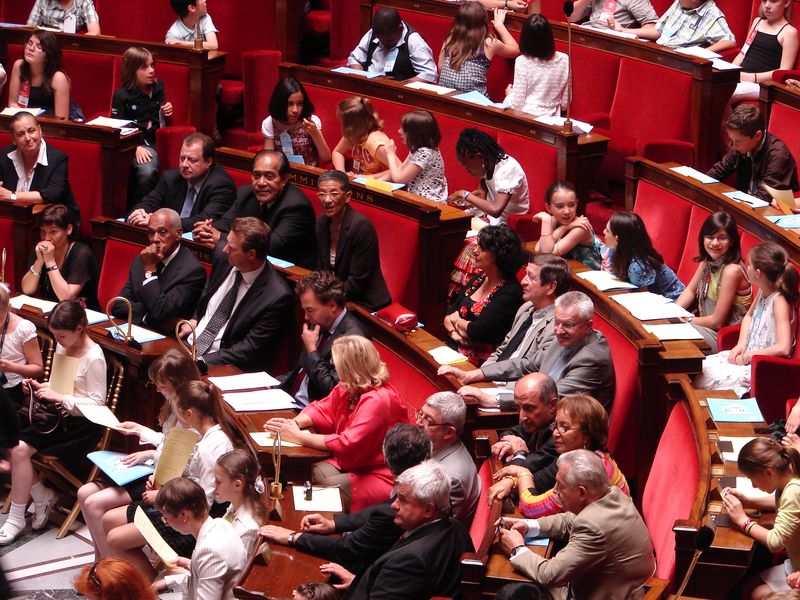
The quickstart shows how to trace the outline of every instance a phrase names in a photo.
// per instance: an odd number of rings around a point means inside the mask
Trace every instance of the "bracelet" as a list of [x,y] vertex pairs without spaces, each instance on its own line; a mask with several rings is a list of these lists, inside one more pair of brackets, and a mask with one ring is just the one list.
[[757,523],[756,521],[749,518],[748,518],[744,525],[742,529],[745,534],[749,536],[752,529]]
[[508,7],[508,0],[504,0],[504,8],[507,9]]
[[503,479],[508,479],[513,481],[516,486],[517,479],[515,476],[508,474],[506,475],[504,475]]
[[542,233],[541,232],[540,237],[545,237],[552,236],[552,233]]
[[44,271],[49,272],[54,271],[59,269],[58,265],[54,265],[50,267],[45,267]]
[[287,543],[289,546],[294,547],[295,543],[295,539],[298,533],[299,532],[294,532],[290,533],[287,539]]
[[31,266],[29,269],[29,270],[34,276],[39,277],[41,273],[42,272],[37,272],[34,268],[32,264]]

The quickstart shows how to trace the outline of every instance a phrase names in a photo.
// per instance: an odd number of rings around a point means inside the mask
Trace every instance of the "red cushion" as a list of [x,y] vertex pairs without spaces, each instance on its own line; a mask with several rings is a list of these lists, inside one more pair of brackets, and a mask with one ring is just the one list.
[[515,158],[520,164],[527,177],[530,199],[530,208],[529,213],[533,214],[545,209],[544,197],[549,185],[558,178],[558,156],[556,147],[547,145],[528,138],[503,132],[497,132],[497,142],[507,153]]
[[333,2],[326,0],[324,4],[328,4],[331,12],[330,45],[331,59],[336,60],[345,59],[357,44],[362,34],[360,30],[360,0],[337,0]]
[[13,291],[16,280],[16,275],[14,267],[14,260],[15,244],[9,242],[14,239],[13,233],[14,225],[14,221],[10,219],[0,218],[0,240],[4,240],[0,244],[0,249],[5,248],[7,252],[5,270],[5,280],[11,287]]
[[688,284],[695,272],[699,263],[695,262],[694,259],[698,254],[699,249],[697,241],[703,222],[712,214],[706,209],[696,205],[692,205],[683,252],[678,269],[676,272],[681,281]]
[[111,108],[111,103],[114,91],[120,84],[115,69],[115,60],[113,56],[65,50],[63,54],[63,62],[65,70],[71,81],[71,96],[80,106],[88,119],[92,115],[98,114],[109,115]]
[[409,364],[402,358],[379,341],[372,339],[382,359],[386,363],[390,377],[390,382],[397,390],[401,398],[408,408],[409,422],[416,422],[416,413],[421,407],[427,397],[439,390],[427,379],[421,375],[417,368]]
[[124,242],[114,239],[109,239],[106,244],[98,285],[98,298],[101,309],[105,310],[107,302],[122,290],[128,278],[130,264],[134,258],[140,254],[142,247],[137,245]]
[[[452,18],[419,12],[404,10],[399,10],[400,17],[410,24],[422,37],[433,51],[433,56],[437,57],[442,46],[448,30],[452,22]],[[382,6],[377,3],[373,5],[373,13]]]
[[[498,131],[480,125],[479,123],[469,122],[437,113],[436,117],[442,136],[440,148],[445,165],[445,172],[450,192],[460,189],[472,190],[478,188],[478,180],[468,172],[457,160],[455,150],[457,140],[462,130],[468,127],[476,127],[496,140],[498,136]],[[514,156],[514,149],[503,148]],[[515,155],[516,160],[521,160],[521,156]]]
[[219,32],[218,37],[220,50],[227,52],[224,75],[239,80],[242,76],[242,58],[245,52],[274,49],[276,40],[274,29],[276,21],[276,0],[240,0],[231,2],[215,2],[210,6],[209,11]]
[[729,27],[736,38],[737,45],[741,47],[744,43],[746,39],[749,27],[755,15],[754,11],[755,5],[760,4],[760,0],[745,1],[741,0],[716,0],[717,5],[724,14]]
[[260,133],[262,120],[268,115],[269,100],[279,79],[278,66],[281,61],[281,52],[274,50],[259,50],[261,51],[246,52],[242,57],[244,101],[244,126],[247,131]]
[[227,79],[220,80],[219,101],[221,105],[228,106],[235,106],[240,104],[243,102],[244,92],[244,85],[242,81]]
[[798,160],[800,149],[800,111],[783,104],[777,103],[773,103],[771,109],[768,130],[782,140],[788,147],[793,157]]
[[[125,3],[109,1],[103,2],[101,6],[96,6],[103,34],[128,39],[163,43],[168,29],[177,18],[175,14],[163,0],[138,0],[135,2]],[[216,7],[212,6],[213,15],[216,24]]]
[[497,102],[502,102],[505,97],[505,90],[508,85],[513,82],[514,72],[514,60],[497,56],[492,60],[487,73],[487,84],[488,94],[491,100]]
[[331,30],[331,14],[329,10],[312,10],[305,15],[302,26],[303,33],[306,35],[317,36],[321,36],[329,34]]
[[697,446],[692,426],[683,404],[679,403],[674,406],[660,440],[644,490],[642,502],[642,514],[653,542],[657,561],[656,577],[667,579],[671,579],[674,572],[675,562],[675,538],[673,527],[676,520],[689,518],[696,494],[699,478],[699,464]]
[[[646,225],[654,246],[662,255],[667,265],[674,270],[678,268],[686,241],[691,208],[691,204],[684,199],[647,181],[640,180],[637,188],[634,211],[641,216]],[[670,223],[669,227],[661,226],[666,223]]]
[[189,119],[191,100],[189,85],[189,70],[186,66],[160,62],[156,62],[156,76],[163,81],[167,100],[173,104],[173,115],[166,121],[170,125],[190,125]]
[[482,493],[474,514],[469,533],[473,543],[473,547],[477,550],[480,546],[488,527],[492,525],[488,520],[490,516],[490,507],[487,500],[487,492],[494,483],[492,479],[491,462],[487,458],[483,463],[478,471],[478,476],[481,482]]
[[8,0],[2,3],[2,20],[7,23],[22,24],[26,24],[32,5],[30,2],[16,2]]
[[[610,113],[615,92],[621,56],[591,48],[574,44],[572,49],[573,57],[573,98],[571,106],[572,115],[579,120],[584,120],[590,115],[601,113],[606,114]],[[555,45],[559,51],[566,53],[567,49],[565,44],[559,42]],[[602,77],[598,77],[597,73],[602,73]],[[544,1],[543,5],[550,4]]]
[[156,138],[156,147],[159,158],[159,165],[161,171],[178,167],[179,156],[183,141],[187,135],[195,132],[195,128],[188,126],[174,126],[161,128],[157,131]]
[[222,145],[228,147],[255,152],[263,148],[264,140],[263,135],[259,132],[248,132],[242,127],[232,127],[221,132],[222,134]]

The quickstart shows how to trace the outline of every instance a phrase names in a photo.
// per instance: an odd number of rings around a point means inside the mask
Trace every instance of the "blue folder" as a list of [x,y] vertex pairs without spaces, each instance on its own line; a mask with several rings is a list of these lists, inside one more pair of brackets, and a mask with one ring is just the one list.
[[127,455],[123,453],[110,451],[96,451],[86,455],[92,462],[119,486],[123,486],[127,484],[142,478],[148,476],[154,472],[154,467],[147,465],[136,465],[128,467],[121,464],[121,459]]

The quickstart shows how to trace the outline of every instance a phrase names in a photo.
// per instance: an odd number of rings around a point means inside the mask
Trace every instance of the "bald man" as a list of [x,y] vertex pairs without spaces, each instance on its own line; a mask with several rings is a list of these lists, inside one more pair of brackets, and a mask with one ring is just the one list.
[[[151,213],[146,224],[149,243],[131,263],[128,280],[119,294],[131,301],[133,308],[133,323],[172,334],[178,319],[191,317],[201,294],[206,278],[205,270],[195,256],[179,243],[182,235],[181,218],[174,209],[163,208]],[[112,314],[120,318],[127,318],[127,308],[120,302],[113,307]]]

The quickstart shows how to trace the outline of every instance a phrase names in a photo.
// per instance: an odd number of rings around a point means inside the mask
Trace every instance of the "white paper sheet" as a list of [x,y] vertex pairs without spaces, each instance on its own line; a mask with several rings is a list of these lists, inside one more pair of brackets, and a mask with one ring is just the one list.
[[647,292],[636,292],[625,294],[621,294],[610,296],[614,301],[626,308],[630,310],[632,307],[646,305],[650,305],[665,304],[670,302],[670,300],[663,296],[645,291]]
[[49,385],[52,390],[63,395],[72,395],[74,391],[74,386],[79,362],[78,358],[61,353],[54,353],[49,382]]
[[265,411],[274,410],[281,410],[297,408],[293,398],[283,390],[277,389],[270,389],[242,392],[232,392],[223,394],[223,399],[237,412]]
[[[263,432],[250,432],[250,436],[259,446],[266,447],[273,447],[275,437],[273,432],[261,431]],[[301,447],[301,444],[281,439],[280,447]]]
[[635,285],[624,281],[607,272],[601,271],[585,271],[587,272],[576,273],[578,277],[592,283],[598,290],[603,291],[626,289],[636,289]]
[[466,361],[468,358],[447,346],[439,346],[428,351],[440,365],[451,365]]
[[618,31],[614,29],[607,27],[598,27],[588,24],[584,24],[579,26],[579,27],[618,37],[630,39],[637,39],[637,36],[635,34],[622,31]]
[[140,506],[137,506],[134,517],[134,523],[137,528],[155,553],[168,565],[174,565],[178,555],[161,536]]
[[[165,338],[165,336],[156,332],[144,328],[136,325],[132,325],[131,334],[134,338],[140,344]],[[115,327],[112,326],[105,329],[112,332],[113,336],[118,339],[121,339],[119,332]],[[126,335],[128,330],[127,321],[119,324],[119,327]]]
[[301,511],[324,512],[335,512],[340,513],[343,509],[339,487],[312,487],[312,500],[308,501],[304,499],[304,487],[296,485],[292,487],[295,510]]
[[712,68],[719,70],[736,70],[741,69],[741,67],[730,62],[720,59],[714,59],[712,62]]
[[421,81],[417,81],[404,85],[411,89],[420,89],[428,91],[434,92],[440,95],[444,95],[456,91],[456,89],[442,86],[435,85]]
[[36,298],[22,294],[10,298],[10,306],[17,310],[21,309],[23,305],[41,309],[44,314],[46,314],[50,312],[56,304],[56,302],[49,301]]
[[739,454],[744,445],[756,438],[748,437],[734,437],[720,436],[719,441],[722,442],[730,442],[733,446],[733,452],[722,452],[723,458],[726,462],[737,462]]
[[[562,127],[567,118],[556,116],[541,116],[533,120],[544,124],[560,127]],[[591,133],[593,126],[589,123],[570,118],[573,124],[573,129],[576,133],[581,134]]]
[[641,321],[676,318],[683,318],[692,316],[693,314],[673,302],[657,305],[635,306],[629,310],[633,316]]
[[208,381],[214,384],[223,392],[238,390],[248,390],[266,388],[277,386],[281,383],[276,379],[267,373],[263,372],[245,373],[228,376],[208,377]]
[[760,208],[769,206],[769,203],[759,198],[738,190],[730,192],[723,192],[723,195],[735,201],[744,203],[753,208]]
[[675,51],[684,54],[694,56],[711,60],[722,57],[721,55],[715,52],[709,50],[700,46],[691,46],[687,47],[679,48],[674,48]]
[[109,321],[108,317],[105,313],[97,311],[90,309],[85,309],[87,317],[88,325],[93,325],[104,322]]
[[105,405],[78,405],[78,408],[85,417],[94,423],[113,429],[117,428],[119,426],[120,422],[111,410]]
[[772,496],[774,495],[754,487],[751,481],[746,477],[736,477],[736,489],[740,491],[750,498],[764,498]]
[[688,166],[681,166],[679,167],[672,167],[671,170],[677,173],[697,180],[704,184],[716,183],[719,181],[695,169]]
[[133,122],[127,119],[117,119],[101,116],[85,123],[88,125],[96,125],[109,127],[117,129],[129,128],[133,125]]
[[690,323],[679,323],[675,324],[642,325],[645,330],[655,335],[658,339],[663,341],[668,340],[703,340],[702,335]]

